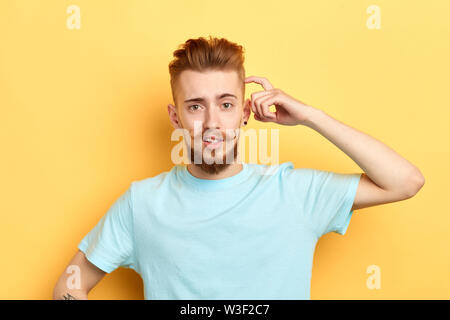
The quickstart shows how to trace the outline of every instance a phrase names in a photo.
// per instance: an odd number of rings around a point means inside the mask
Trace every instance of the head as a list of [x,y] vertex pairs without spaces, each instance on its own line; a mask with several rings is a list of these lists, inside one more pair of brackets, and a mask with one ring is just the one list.
[[[250,115],[250,100],[245,101],[245,70],[243,66],[244,58],[242,46],[236,44],[222,38],[214,38],[210,36],[208,40],[202,37],[195,39],[189,39],[176,50],[173,54],[175,58],[169,64],[170,81],[174,105],[169,104],[168,109],[170,120],[173,127],[183,129],[190,134],[184,139],[190,154],[190,161],[207,173],[219,173],[236,160],[238,148],[239,131],[246,123]],[[202,142],[207,137],[216,140],[222,140],[222,142],[214,143]]]

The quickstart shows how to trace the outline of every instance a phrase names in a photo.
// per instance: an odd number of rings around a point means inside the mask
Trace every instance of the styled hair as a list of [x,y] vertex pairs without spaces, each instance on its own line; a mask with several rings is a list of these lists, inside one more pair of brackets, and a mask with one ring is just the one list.
[[188,39],[185,43],[178,46],[178,49],[173,52],[174,59],[169,64],[170,82],[172,93],[173,102],[176,103],[175,99],[177,87],[177,81],[181,72],[187,70],[200,71],[198,72],[213,70],[228,71],[233,70],[237,71],[238,77],[242,83],[243,97],[245,93],[245,85],[244,81],[245,77],[244,60],[244,49],[241,45],[231,42],[224,38],[213,37],[209,34],[209,38],[200,37],[196,39]]

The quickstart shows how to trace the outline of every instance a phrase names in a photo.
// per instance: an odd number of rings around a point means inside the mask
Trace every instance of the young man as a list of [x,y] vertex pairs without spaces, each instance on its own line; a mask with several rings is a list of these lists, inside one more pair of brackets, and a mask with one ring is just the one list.
[[[54,299],[87,299],[87,294],[103,276],[121,266],[133,269],[141,275],[144,283],[145,299],[310,299],[310,284],[314,249],[319,238],[328,232],[345,233],[354,210],[410,198],[424,185],[424,178],[419,169],[381,142],[334,119],[324,111],[305,104],[273,86],[266,78],[253,76],[245,78],[243,48],[229,41],[210,37],[189,40],[174,52],[175,59],[169,65],[174,105],[167,106],[173,128],[185,130],[191,163],[185,165],[174,165],[171,170],[139,181],[134,181],[78,246],[80,250],[69,264],[79,267],[81,280],[79,288],[67,288],[68,273],[63,273],[56,284],[53,295]],[[240,128],[246,125],[252,111],[256,120],[284,125],[305,125],[317,131],[343,151],[363,169],[364,173],[344,174],[305,168],[294,168],[291,162],[268,166],[235,161]],[[264,88],[244,102],[245,83],[256,82]],[[270,105],[275,105],[276,113],[269,110]]]

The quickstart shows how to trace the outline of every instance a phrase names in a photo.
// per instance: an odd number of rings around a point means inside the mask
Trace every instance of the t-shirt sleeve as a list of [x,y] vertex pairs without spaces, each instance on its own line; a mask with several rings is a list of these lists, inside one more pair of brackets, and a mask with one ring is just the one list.
[[106,213],[97,224],[81,241],[77,247],[84,252],[88,260],[106,273],[110,273],[120,266],[128,268],[135,269],[134,249],[133,238],[133,207],[132,196],[133,182],[130,187],[112,204]]
[[294,187],[296,195],[300,201],[301,213],[304,217],[305,221],[314,229],[318,237],[330,232],[335,232],[339,234],[344,235],[349,225],[353,212],[352,208],[356,194],[357,189],[362,173],[345,174],[308,168],[295,168],[288,166],[285,173],[289,181]]

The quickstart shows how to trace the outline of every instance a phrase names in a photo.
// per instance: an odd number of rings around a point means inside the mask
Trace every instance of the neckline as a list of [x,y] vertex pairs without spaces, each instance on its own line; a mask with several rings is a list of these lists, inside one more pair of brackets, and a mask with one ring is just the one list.
[[186,165],[181,165],[179,168],[180,175],[182,180],[186,182],[187,184],[196,188],[203,191],[219,191],[227,189],[231,187],[235,186],[245,180],[248,176],[250,170],[248,164],[242,161],[243,169],[236,174],[232,176],[220,179],[204,179],[193,176],[188,170]]

